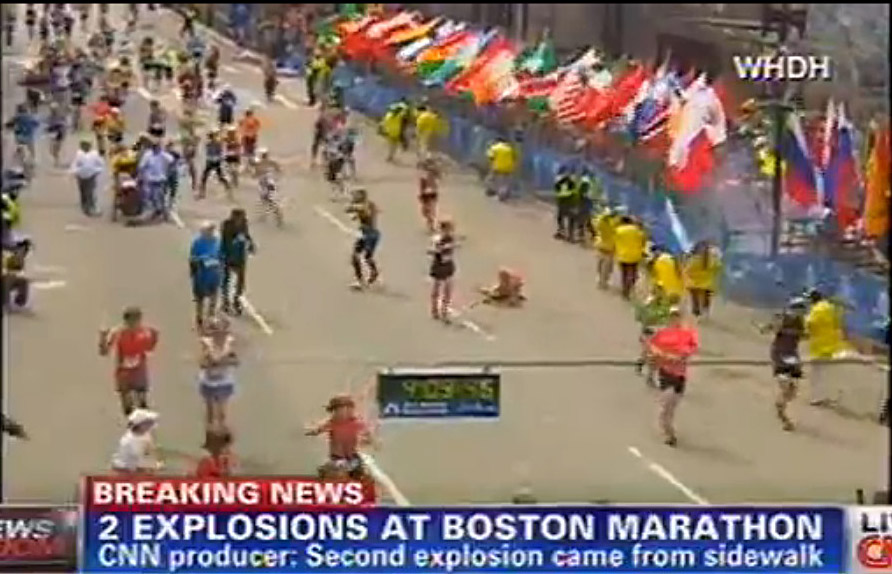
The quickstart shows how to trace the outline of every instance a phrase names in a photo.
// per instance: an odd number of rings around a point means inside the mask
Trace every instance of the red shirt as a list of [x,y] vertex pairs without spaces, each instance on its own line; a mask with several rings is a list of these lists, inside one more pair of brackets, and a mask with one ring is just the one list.
[[154,350],[158,339],[157,331],[147,327],[140,327],[135,329],[122,329],[114,334],[111,344],[115,350],[116,362],[116,374],[118,379],[129,379],[135,375],[143,375],[146,370],[148,353]]
[[658,368],[670,374],[685,377],[687,368],[687,359],[697,351],[699,347],[698,335],[695,329],[683,326],[670,326],[658,330],[650,339],[650,345],[659,351],[673,355],[678,358],[672,359],[657,357],[656,361]]
[[362,436],[368,432],[368,428],[365,422],[356,416],[345,420],[338,420],[330,419],[324,426],[322,430],[329,435],[329,452],[332,457],[347,458],[354,457],[358,452],[359,443]]
[[221,478],[231,476],[231,457],[228,455],[223,455],[219,457],[215,457],[208,455],[199,460],[195,473],[195,476],[199,478]]

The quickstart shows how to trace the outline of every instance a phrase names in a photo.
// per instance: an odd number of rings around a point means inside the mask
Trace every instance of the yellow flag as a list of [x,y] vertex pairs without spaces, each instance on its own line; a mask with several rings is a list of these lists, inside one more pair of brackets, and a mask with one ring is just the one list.
[[864,227],[867,237],[878,238],[883,237],[889,230],[890,176],[890,140],[889,125],[877,129],[874,145],[869,158],[866,171],[866,188],[864,212]]

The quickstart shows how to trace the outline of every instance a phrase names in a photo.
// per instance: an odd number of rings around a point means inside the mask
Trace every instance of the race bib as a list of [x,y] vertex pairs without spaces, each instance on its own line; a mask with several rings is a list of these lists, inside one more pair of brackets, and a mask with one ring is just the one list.
[[135,369],[141,365],[141,356],[126,356],[121,359],[120,366],[125,369]]

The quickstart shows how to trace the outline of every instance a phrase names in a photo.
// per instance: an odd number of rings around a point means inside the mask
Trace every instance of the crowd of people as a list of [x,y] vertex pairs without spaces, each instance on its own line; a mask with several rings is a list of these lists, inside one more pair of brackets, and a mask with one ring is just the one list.
[[[89,109],[92,138],[81,141],[69,168],[76,181],[84,216],[99,217],[97,188],[108,169],[114,194],[113,213],[132,225],[165,221],[174,214],[181,171],[188,174],[195,199],[205,199],[211,175],[215,175],[229,200],[245,177],[257,178],[261,217],[271,213],[280,227],[285,221],[275,182],[283,168],[262,145],[261,120],[249,106],[237,120],[239,103],[234,90],[219,81],[220,51],[207,48],[189,12],[184,15],[183,45],[162,46],[149,36],[139,44],[138,71],[127,52],[139,15],[139,4],[130,5],[124,35],[114,29],[105,5],[99,5],[97,21],[91,32],[91,11],[78,8],[87,46],[76,47],[70,8],[63,4],[46,5],[38,20],[62,24],[35,39],[40,45],[40,73],[46,72],[47,82],[26,81],[26,100],[6,125],[14,133],[17,163],[3,178],[3,288],[6,305],[26,306],[28,280],[23,268],[31,240],[17,233],[21,217],[18,194],[34,174],[37,127],[46,124],[56,161],[66,134],[80,124],[81,108]],[[695,320],[706,318],[721,275],[721,256],[715,246],[703,241],[682,258],[649,241],[646,226],[623,206],[609,203],[593,173],[567,167],[555,176],[557,239],[590,246],[598,258],[597,286],[606,290],[618,269],[621,296],[634,303],[636,320],[641,324],[641,355],[637,365],[648,384],[661,390],[660,426],[666,445],[676,446],[675,413],[686,387],[688,366],[700,346]],[[225,476],[236,469],[230,450],[234,441],[227,406],[237,389],[240,354],[227,316],[242,314],[248,261],[256,249],[246,210],[235,207],[223,223],[205,222],[190,246],[189,268],[198,340],[198,387],[205,406],[205,456],[196,467],[200,476]],[[356,185],[355,150],[359,139],[340,92],[329,79],[338,54],[320,48],[307,84],[308,104],[319,108],[312,135],[312,164],[322,163],[322,175],[357,227],[350,258],[354,289],[363,290],[378,285],[382,272],[375,256],[382,237],[376,204],[368,190]],[[452,297],[461,244],[454,220],[437,210],[444,169],[434,150],[445,123],[428,102],[393,102],[378,125],[391,161],[413,146],[417,153],[420,221],[431,236],[428,252],[431,318],[446,322],[453,320]],[[149,357],[161,340],[158,330],[148,325],[139,306],[123,311],[121,325],[99,331],[99,354],[114,357],[116,389],[127,427],[112,461],[113,470],[125,474],[157,472],[163,465],[152,435],[160,416],[149,407]],[[841,308],[816,290],[794,299],[765,330],[774,334],[769,357],[779,388],[774,407],[784,430],[794,430],[788,410],[803,372],[798,345],[807,337],[814,359],[829,360],[842,350],[845,341]],[[352,396],[337,395],[327,404],[328,418],[305,429],[308,436],[327,435],[331,454],[322,471],[325,477],[368,477],[359,451],[373,440]],[[137,84],[156,94],[179,93],[178,136],[169,136],[169,111],[156,96],[149,103],[149,120],[143,132],[126,125],[122,107]],[[485,185],[488,194],[506,198],[517,168],[518,152],[508,140],[498,140],[489,148],[490,172]],[[501,268],[493,285],[479,289],[478,303],[520,307],[527,301],[521,273]],[[813,405],[828,405],[826,365],[818,361],[812,371]],[[277,84],[275,65],[263,64],[263,90],[273,101]],[[209,107],[216,113],[213,125],[205,126],[201,116]],[[640,296],[639,271],[648,276],[647,296]],[[26,5],[26,29],[31,15],[38,8]]]

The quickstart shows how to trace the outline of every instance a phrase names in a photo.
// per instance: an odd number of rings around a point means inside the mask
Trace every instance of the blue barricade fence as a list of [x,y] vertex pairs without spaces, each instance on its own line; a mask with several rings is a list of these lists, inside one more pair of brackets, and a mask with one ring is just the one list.
[[[558,168],[569,163],[588,167],[600,180],[610,201],[625,205],[645,222],[655,243],[677,253],[687,250],[693,242],[702,239],[717,241],[725,248],[725,269],[722,291],[725,296],[750,306],[778,308],[793,294],[814,286],[846,302],[848,328],[855,336],[886,342],[889,313],[888,282],[879,277],[816,254],[783,254],[775,262],[763,254],[750,253],[734,248],[729,238],[731,234],[724,226],[704,226],[664,196],[646,192],[637,185],[608,173],[603,167],[537,143],[529,138],[520,143],[522,192],[548,197]],[[345,90],[345,101],[349,108],[376,119],[382,117],[389,105],[404,96],[412,98],[417,95],[386,84],[379,76],[358,73],[345,65],[335,70],[334,81]],[[441,149],[460,164],[481,168],[485,165],[485,151],[498,133],[472,119],[447,112],[448,134],[440,144]]]

